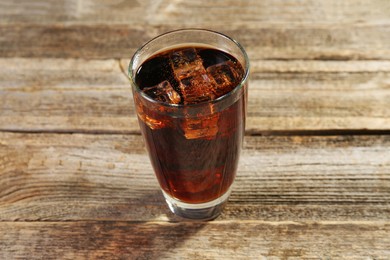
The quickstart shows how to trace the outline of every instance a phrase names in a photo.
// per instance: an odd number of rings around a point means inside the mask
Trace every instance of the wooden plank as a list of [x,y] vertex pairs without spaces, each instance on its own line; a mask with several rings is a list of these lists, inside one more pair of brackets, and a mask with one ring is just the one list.
[[[353,60],[360,59],[371,60],[375,59],[382,60],[390,60],[390,24],[386,23],[374,24],[334,24],[330,25],[312,24],[295,25],[290,23],[282,23],[280,24],[260,24],[255,27],[241,28],[243,27],[234,28],[227,26],[209,25],[209,29],[220,31],[236,39],[246,47],[251,60],[264,59],[280,59]],[[67,24],[58,23],[54,24],[0,24],[0,57],[42,57],[99,59],[122,58],[129,58],[135,50],[148,40],[162,33],[178,28],[178,26],[169,25],[165,26],[121,24],[117,25],[87,24]]]
[[145,14],[147,10],[152,11],[151,7],[155,4],[153,1],[138,1],[134,0],[118,1],[101,1],[79,0],[47,0],[43,1],[35,0],[33,1],[23,0],[16,2],[5,0],[0,2],[0,23],[34,23],[71,22],[80,21],[88,23],[116,23],[120,22],[125,23],[145,23]]
[[42,57],[91,58],[99,58],[104,59],[130,56],[134,51],[152,37],[142,28],[137,28],[127,25],[118,25],[114,27],[107,25],[68,25],[60,24],[38,25],[22,25],[9,24],[5,25],[0,25],[0,57]]
[[[59,221],[64,220],[132,220],[142,221],[159,220],[175,220],[165,205],[143,144],[141,136],[135,135],[36,134],[0,133],[0,221],[33,220]],[[390,158],[388,154],[390,143],[390,135],[382,136],[354,136],[292,137],[280,136],[272,137],[250,136],[246,137],[238,174],[228,206],[221,219],[226,220],[239,219],[281,221],[321,221],[350,220],[379,221],[388,220],[390,213]]]
[[136,127],[138,123],[136,119],[129,80],[121,71],[118,61],[112,60],[101,61],[97,60],[92,61],[65,59],[37,59],[32,61],[28,59],[7,59],[0,62],[4,67],[0,73],[2,80],[0,84],[0,128],[15,131],[21,130],[44,131],[76,131],[91,130],[96,132],[103,131],[107,132],[114,131],[120,132],[139,131]]
[[204,0],[196,1],[170,1],[166,0],[152,1],[138,1],[132,0],[126,1],[54,0],[36,0],[32,1],[24,0],[17,1],[3,0],[0,4],[0,23],[10,23],[15,22],[24,23],[72,22],[114,24],[122,23],[131,24],[150,24],[163,25],[167,24],[196,27],[207,27],[211,24],[238,26],[250,26],[268,23],[278,23],[282,22],[295,23],[376,23],[387,21],[390,13],[390,3],[385,0],[349,0],[348,3],[335,0],[320,2],[309,0],[290,0],[286,1],[274,0],[248,0],[208,1]]
[[249,222],[216,222],[202,223],[190,222],[174,223],[152,222],[47,222],[14,223],[0,222],[0,256],[4,259],[28,258],[33,259],[94,259],[98,258],[123,259],[244,259],[388,259],[390,255],[388,248],[390,241],[390,222],[325,223],[263,222],[259,221]]
[[[247,133],[261,133],[269,131],[352,130],[390,130],[390,106],[387,105],[390,99],[390,61],[253,61],[249,88]],[[0,79],[0,131],[25,131],[131,133],[140,133],[135,114],[130,84],[125,73],[129,60],[111,60],[47,59],[4,58],[0,60]]]

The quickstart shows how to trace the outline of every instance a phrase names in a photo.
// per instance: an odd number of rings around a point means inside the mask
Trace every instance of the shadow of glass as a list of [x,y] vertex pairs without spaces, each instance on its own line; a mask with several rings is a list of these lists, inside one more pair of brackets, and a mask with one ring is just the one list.
[[181,248],[186,241],[197,234],[208,222],[187,220],[174,215],[169,209],[160,190],[153,190],[155,191],[145,192],[139,197],[130,199],[126,208],[116,208],[121,215],[115,216],[116,221],[109,221],[85,223],[85,231],[91,240],[90,245],[94,248],[89,248],[88,252],[95,252],[87,257],[98,258],[103,257],[125,259],[158,259],[171,256],[176,250]]

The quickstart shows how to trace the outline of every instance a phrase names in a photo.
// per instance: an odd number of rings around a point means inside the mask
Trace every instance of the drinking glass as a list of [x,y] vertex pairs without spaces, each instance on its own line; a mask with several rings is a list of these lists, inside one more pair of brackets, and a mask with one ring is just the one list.
[[[128,73],[132,85],[133,97],[140,127],[155,174],[161,187],[162,192],[171,211],[177,215],[185,218],[203,220],[211,220],[218,216],[229,197],[236,174],[245,128],[245,124],[247,97],[247,83],[249,72],[249,62],[248,57],[244,49],[238,42],[227,36],[217,32],[201,29],[184,29],[166,33],[155,38],[150,41],[136,51],[129,64]],[[215,99],[191,104],[172,104],[156,100],[144,92],[137,82],[137,73],[144,62],[159,53],[172,49],[184,47],[217,49],[229,54],[235,58],[241,65],[243,70],[242,77],[231,91]]]

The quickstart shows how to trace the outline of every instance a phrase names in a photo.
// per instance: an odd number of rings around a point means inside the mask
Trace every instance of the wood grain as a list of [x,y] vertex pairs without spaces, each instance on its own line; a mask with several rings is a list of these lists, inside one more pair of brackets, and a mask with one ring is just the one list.
[[[390,108],[387,104],[390,99],[390,63],[386,61],[256,61],[252,63],[251,79],[249,85],[249,93],[247,133],[255,134],[269,131],[346,130],[390,130]],[[29,131],[121,133],[140,133],[135,114],[130,85],[125,72],[129,60],[116,60],[46,59],[2,58],[0,62],[0,79],[0,129],[4,131]]]
[[[0,222],[0,257],[5,259],[16,258],[23,258],[28,255],[30,259],[59,259],[95,259],[99,258],[120,259],[257,259],[353,259],[386,259],[390,257],[390,253],[388,249],[390,228],[390,222],[367,223],[363,222],[353,223],[328,223],[260,222],[243,222],[238,223],[234,222],[220,222],[198,223],[190,222],[174,223],[152,222],[46,222],[18,223]],[[18,244],[13,243],[18,240]]]
[[[169,212],[162,197],[140,135],[31,134],[1,133],[0,138],[0,221],[41,220],[51,221],[70,220],[133,220],[142,221],[175,219]],[[228,207],[221,219],[229,220],[236,219],[254,219],[287,221],[322,220],[330,221],[339,220],[388,220],[390,215],[390,159],[388,152],[390,145],[390,136],[385,136],[303,137],[287,137],[283,136],[271,137],[246,137],[238,174]]]
[[335,0],[321,2],[309,0],[289,0],[285,1],[271,0],[258,1],[254,0],[245,0],[209,1],[205,0],[193,1],[171,1],[167,0],[151,1],[130,0],[124,1],[117,0],[111,1],[99,0],[95,1],[87,0],[37,0],[33,1],[23,0],[18,1],[4,0],[0,4],[0,23],[7,23],[17,22],[22,23],[52,23],[57,22],[70,23],[74,22],[83,23],[121,24],[169,24],[183,26],[209,26],[213,24],[234,26],[257,26],[267,23],[292,23],[296,24],[309,23],[328,24],[349,23],[387,23],[390,11],[390,3],[385,0],[349,0],[348,3]]
[[[390,259],[390,19],[390,0],[313,1],[309,0],[221,0],[215,1],[141,0],[0,0],[0,259]],[[148,158],[136,119],[129,82],[125,74],[129,59],[136,49],[155,36],[170,30],[194,27],[207,28],[225,33],[241,42],[250,56],[251,72],[246,136],[238,173],[230,200],[221,216],[212,222],[190,222],[174,216],[166,206]]]
[[138,123],[136,119],[129,80],[122,72],[119,66],[119,62],[114,60],[101,61],[97,60],[47,59],[8,59],[0,62],[5,67],[0,73],[2,80],[0,84],[0,124],[2,129],[14,131],[22,130],[43,131],[78,131],[91,130],[96,132],[103,131],[125,132],[135,131]]
[[5,0],[0,2],[0,57],[46,57],[69,58],[95,58],[104,59],[129,57],[140,45],[153,37],[170,30],[181,28],[203,27],[223,32],[239,40],[247,49],[251,60],[264,59],[318,59],[322,60],[381,59],[389,59],[390,51],[388,43],[390,39],[389,27],[390,3],[385,0],[352,0],[345,3],[335,0],[327,1],[322,3],[309,0],[298,1],[294,0],[284,1],[267,0],[263,1],[250,0],[222,1],[171,1],[167,0],[151,1],[103,1],[79,0],[19,1]]
[[[212,25],[206,28],[224,33],[238,40],[247,50],[251,60],[266,59],[279,59],[288,60],[292,59],[319,60],[354,60],[358,59],[367,60],[390,60],[390,24],[344,24],[324,25],[308,24],[295,26],[289,23],[271,25],[262,25],[252,28],[234,28]],[[186,26],[152,26],[146,25],[142,26],[123,24],[116,25],[76,24],[0,24],[0,57],[40,57],[63,58],[105,59],[116,58],[129,58],[135,50],[148,40],[162,33]]]

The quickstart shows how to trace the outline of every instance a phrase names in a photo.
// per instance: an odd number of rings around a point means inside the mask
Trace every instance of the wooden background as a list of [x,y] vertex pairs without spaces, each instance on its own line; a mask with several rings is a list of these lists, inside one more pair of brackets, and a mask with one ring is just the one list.
[[[156,1],[90,0],[0,0],[0,259],[390,259],[390,0],[315,1],[311,0],[246,0],[208,1],[160,0]],[[251,72],[246,136],[238,174],[229,203],[221,216],[213,222],[191,222],[173,216],[166,206],[153,173],[139,130],[134,111],[130,86],[126,73],[129,59],[137,48],[151,38],[169,30],[193,27],[206,28],[223,32],[235,38],[247,49],[251,62]]]

